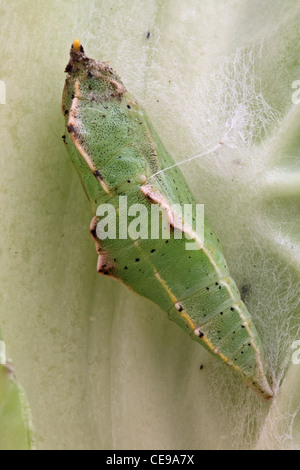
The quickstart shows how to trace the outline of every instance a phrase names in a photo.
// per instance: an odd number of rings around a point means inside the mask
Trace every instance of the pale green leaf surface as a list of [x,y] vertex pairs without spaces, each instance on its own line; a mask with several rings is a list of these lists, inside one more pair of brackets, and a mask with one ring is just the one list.
[[[6,83],[6,105],[0,105],[1,162],[0,185],[1,235],[0,321],[14,361],[18,378],[25,388],[32,411],[39,448],[65,449],[116,448],[157,449],[260,448],[300,448],[299,380],[300,367],[291,363],[292,342],[300,338],[299,325],[300,250],[299,229],[299,171],[300,165],[299,108],[292,103],[292,81],[300,79],[299,2],[277,0],[207,1],[191,0],[56,1],[0,0],[1,42],[0,80]],[[205,211],[221,239],[232,275],[240,288],[244,288],[246,302],[263,340],[268,368],[278,394],[270,404],[263,403],[232,374],[168,320],[158,307],[136,296],[121,285],[96,273],[96,254],[88,230],[92,213],[60,138],[64,131],[60,107],[65,67],[71,42],[76,36],[81,40],[89,56],[107,61],[117,70],[127,87],[142,103],[168,149],[178,162],[196,154],[208,154],[181,167],[199,201],[205,203]],[[210,150],[221,141],[224,145],[215,152]]]
[[[33,433],[30,413],[25,395],[23,390],[17,383],[13,375],[13,369],[11,363],[0,363],[0,450],[29,450],[34,448]],[[1,361],[3,361],[3,350],[1,344]]]

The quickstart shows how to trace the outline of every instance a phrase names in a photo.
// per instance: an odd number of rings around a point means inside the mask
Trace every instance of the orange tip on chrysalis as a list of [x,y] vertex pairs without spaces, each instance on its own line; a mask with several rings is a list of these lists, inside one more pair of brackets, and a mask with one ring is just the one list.
[[79,39],[75,39],[73,42],[72,46],[74,50],[77,50],[75,51],[79,52],[81,48],[81,43]]

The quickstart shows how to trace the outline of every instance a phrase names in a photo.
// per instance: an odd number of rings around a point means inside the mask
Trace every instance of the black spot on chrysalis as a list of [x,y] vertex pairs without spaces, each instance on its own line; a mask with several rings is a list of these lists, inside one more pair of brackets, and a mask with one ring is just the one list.
[[99,170],[97,170],[94,172],[93,173],[95,177],[100,179],[101,180],[102,180],[102,176]]

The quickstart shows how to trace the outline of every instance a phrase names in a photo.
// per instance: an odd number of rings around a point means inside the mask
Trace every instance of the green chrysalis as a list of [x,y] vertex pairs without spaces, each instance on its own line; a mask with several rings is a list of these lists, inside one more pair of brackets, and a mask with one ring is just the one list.
[[[262,347],[254,325],[234,281],[230,277],[221,246],[208,221],[204,218],[204,238],[189,223],[178,224],[176,212],[171,208],[176,204],[196,206],[196,202],[182,174],[164,147],[144,111],[127,91],[120,78],[108,65],[87,57],[79,41],[75,40],[71,48],[62,103],[66,126],[65,144],[95,213],[90,229],[98,252],[98,271],[121,281],[135,292],[153,301],[168,313],[169,318],[176,323],[194,339],[242,376],[245,382],[263,398],[269,399],[273,394],[265,374]],[[117,214],[121,214],[120,198],[127,196],[128,205],[141,204],[151,211],[154,205],[164,210],[170,230],[170,239],[142,237],[133,240],[120,236],[125,217],[117,219],[117,238],[100,238],[97,228],[103,218],[96,210],[101,204],[111,205]],[[197,250],[187,250],[185,240],[177,238],[179,231],[199,245]]]

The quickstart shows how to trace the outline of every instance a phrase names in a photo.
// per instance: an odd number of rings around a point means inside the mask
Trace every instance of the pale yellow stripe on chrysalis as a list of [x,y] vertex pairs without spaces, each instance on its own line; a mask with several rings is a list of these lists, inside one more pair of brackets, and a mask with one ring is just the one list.
[[[263,376],[265,376],[262,360],[259,348],[256,346],[256,342],[251,329],[249,326],[247,318],[243,315],[241,310],[240,308],[240,304],[238,303],[233,303],[231,307],[235,308],[239,315],[243,323],[242,322],[243,325],[246,329],[251,339],[251,343],[253,348],[254,348],[257,360],[257,364],[262,375]],[[220,285],[221,283],[227,290],[229,294],[233,301],[234,302],[234,295],[226,279],[220,281]]]
[[[200,339],[208,346],[208,348],[222,359],[225,363],[229,363],[235,370],[239,371],[240,369],[239,367],[234,364],[224,355],[209,341],[205,335]],[[155,276],[164,288],[170,297],[176,307],[177,300],[176,298],[166,283],[154,269],[155,275]],[[180,311],[177,309],[178,310],[180,315],[186,320],[191,328],[191,329],[195,330],[196,326],[189,316],[184,310]]]
[[[86,162],[94,174],[96,173],[98,169],[95,166],[90,157],[85,150],[83,146],[78,140],[75,135],[75,132],[69,129],[73,129],[80,128],[80,124],[81,124],[80,120],[78,116],[78,107],[80,95],[79,82],[80,81],[76,81],[74,87],[75,91],[75,95],[72,101],[72,105],[69,114],[69,119],[67,128],[73,142],[75,146]],[[96,176],[97,179],[101,185],[105,193],[109,195],[110,193],[109,189],[102,179]]]

